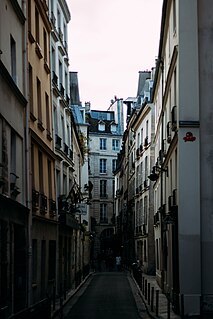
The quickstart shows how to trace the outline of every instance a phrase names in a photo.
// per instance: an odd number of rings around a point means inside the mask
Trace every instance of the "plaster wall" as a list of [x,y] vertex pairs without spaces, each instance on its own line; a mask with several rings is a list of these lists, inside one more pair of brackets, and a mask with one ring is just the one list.
[[213,35],[212,30],[212,17],[211,13],[213,9],[213,4],[211,0],[204,1],[198,1],[198,15],[199,31],[198,35],[199,51],[199,75],[200,79],[199,86],[199,92],[200,96],[199,100],[200,124],[200,172],[201,180],[200,178],[201,186],[201,229],[202,275],[202,292],[205,299],[208,294],[210,299],[206,304],[208,308],[212,311],[213,280],[212,270],[213,264],[212,254],[213,246],[213,209],[212,211],[213,203],[213,146],[212,142],[213,134],[213,129],[212,122],[213,116],[212,105],[213,95],[212,86],[213,82],[212,71],[213,62],[212,55],[213,45],[211,40]]
[[[190,315],[195,314],[199,314],[200,308],[200,302],[199,297],[201,293],[201,262],[200,231],[200,150],[199,129],[195,127],[180,127],[178,133],[178,178],[179,200],[179,263],[180,285],[180,293],[184,294],[185,306],[185,313]],[[197,1],[190,0],[188,1],[179,1],[178,32],[179,52],[178,57],[177,88],[178,94],[177,98],[178,112],[177,120],[182,121],[199,121],[199,88],[198,55],[197,18]],[[189,130],[196,139],[194,142],[185,142],[184,138]]]

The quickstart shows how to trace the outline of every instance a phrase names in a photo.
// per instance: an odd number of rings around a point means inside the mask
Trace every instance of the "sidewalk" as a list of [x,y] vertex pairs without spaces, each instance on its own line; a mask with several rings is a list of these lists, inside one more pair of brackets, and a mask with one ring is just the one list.
[[94,272],[90,272],[79,285],[78,287],[67,292],[66,297],[66,299],[62,299],[64,298],[62,297],[61,301],[60,298],[57,298],[55,302],[55,309],[53,308],[53,304],[51,301],[51,317],[52,319],[57,317],[59,315],[60,317],[60,314],[61,308],[63,313],[63,308],[70,300],[78,291],[85,283],[93,273]]
[[[143,274],[142,277],[142,284],[140,288],[139,286],[135,279],[133,275],[132,276],[132,277],[136,284],[138,288],[139,292],[146,307],[146,309],[151,318],[164,319],[180,319],[181,317],[173,312],[171,302],[169,305],[167,298],[165,294],[163,294],[161,289],[158,285],[156,281],[156,277]],[[159,301],[156,309],[156,291],[158,295],[159,293]],[[153,295],[153,300],[152,297],[152,293]]]

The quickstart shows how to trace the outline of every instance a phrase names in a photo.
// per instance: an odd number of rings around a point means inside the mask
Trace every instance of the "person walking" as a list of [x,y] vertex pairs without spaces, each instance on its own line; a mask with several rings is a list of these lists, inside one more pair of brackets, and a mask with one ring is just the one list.
[[121,271],[121,256],[116,256],[116,267],[117,271]]

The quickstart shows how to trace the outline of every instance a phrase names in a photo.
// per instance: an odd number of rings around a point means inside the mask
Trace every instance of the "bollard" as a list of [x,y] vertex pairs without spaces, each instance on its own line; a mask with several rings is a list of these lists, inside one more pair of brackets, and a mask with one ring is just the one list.
[[53,310],[55,310],[56,298],[56,287],[54,282],[53,289]]
[[60,283],[60,318],[63,319],[63,296],[62,283]]
[[147,279],[145,279],[145,299],[147,299]]
[[66,300],[66,279],[64,279],[64,300]]
[[181,318],[184,318],[184,294],[181,294]]
[[148,283],[148,305],[150,305],[150,283]]
[[170,319],[170,293],[168,293],[167,296],[167,319]]
[[61,295],[60,300],[60,318],[63,319],[63,299]]
[[156,316],[160,315],[159,314],[159,290],[156,290]]
[[145,278],[143,276],[142,281],[142,292],[144,296],[145,283]]
[[152,287],[151,290],[151,310],[153,313],[154,309],[154,287]]

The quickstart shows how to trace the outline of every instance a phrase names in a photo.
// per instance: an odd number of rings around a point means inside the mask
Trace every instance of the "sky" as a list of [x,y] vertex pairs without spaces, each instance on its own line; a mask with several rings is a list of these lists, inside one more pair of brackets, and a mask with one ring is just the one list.
[[70,71],[78,72],[78,78],[81,103],[90,102],[92,109],[100,109],[107,110],[114,96],[125,99],[136,96],[137,90],[139,71],[150,70],[155,66],[155,60],[158,54],[162,6],[163,0],[66,0],[71,14],[71,20],[68,25],[68,46],[70,67]]

